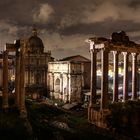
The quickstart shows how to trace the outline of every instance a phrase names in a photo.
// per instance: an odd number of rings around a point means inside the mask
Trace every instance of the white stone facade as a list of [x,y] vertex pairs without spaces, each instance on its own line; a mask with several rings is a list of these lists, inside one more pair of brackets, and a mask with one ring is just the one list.
[[52,98],[59,99],[65,102],[76,102],[74,101],[80,102],[81,100],[81,95],[83,84],[84,86],[83,79],[83,64],[78,62],[64,61],[59,61],[55,62],[49,62],[48,67],[48,88],[50,92],[50,97]]

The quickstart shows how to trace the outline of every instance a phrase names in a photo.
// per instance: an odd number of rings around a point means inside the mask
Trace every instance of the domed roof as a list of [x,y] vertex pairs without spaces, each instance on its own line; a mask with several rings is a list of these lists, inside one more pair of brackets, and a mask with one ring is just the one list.
[[29,50],[29,52],[34,53],[43,53],[44,49],[44,46],[42,41],[37,35],[37,30],[35,29],[33,29],[33,34],[32,35],[28,40],[27,46]]

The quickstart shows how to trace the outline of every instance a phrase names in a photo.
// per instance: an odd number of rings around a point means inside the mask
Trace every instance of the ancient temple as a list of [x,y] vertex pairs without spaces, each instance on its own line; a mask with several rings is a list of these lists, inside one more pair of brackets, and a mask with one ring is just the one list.
[[[130,41],[128,37],[124,31],[120,31],[122,32],[116,32],[112,33],[111,39],[100,37],[88,38],[90,39],[86,40],[90,45],[91,61],[91,87],[90,92],[91,90],[90,101],[88,111],[88,116],[89,122],[93,123],[98,126],[101,127],[107,127],[107,125],[104,120],[105,120],[105,116],[109,115],[110,114],[109,107],[108,109],[109,102],[119,102],[118,97],[119,94],[118,89],[118,80],[119,82],[118,71],[119,57],[121,54],[123,61],[123,86],[122,101],[125,102],[128,100],[134,100],[138,99],[138,86],[137,82],[139,81],[137,74],[138,74],[138,56],[140,53],[140,44],[136,44],[135,42],[131,41]],[[97,74],[96,69],[97,57],[97,53],[100,53],[101,59],[101,86],[100,103],[98,107],[97,109],[97,88],[96,86],[97,82],[96,76]],[[108,79],[109,63],[109,54],[112,53],[113,69],[113,96],[112,101],[109,101],[109,97],[108,84],[109,83]],[[132,77],[131,81],[132,85],[131,89],[132,89],[131,95],[128,95],[128,65],[131,61],[131,67]],[[131,56],[131,60],[130,58],[129,56]]]

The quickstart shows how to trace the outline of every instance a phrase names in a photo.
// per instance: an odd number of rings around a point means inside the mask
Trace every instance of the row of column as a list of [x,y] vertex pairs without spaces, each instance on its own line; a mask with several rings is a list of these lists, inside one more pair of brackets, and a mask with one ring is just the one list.
[[3,86],[2,101],[2,107],[4,110],[8,108],[9,107],[8,100],[8,53],[9,52],[5,51],[3,53]]
[[[25,112],[25,84],[24,80],[25,76],[24,77],[25,70],[25,66],[24,51],[18,52],[20,51],[16,50],[16,68],[15,85],[15,105],[20,111],[21,112]],[[9,108],[8,99],[8,52],[6,49],[3,53],[3,90],[2,101],[2,105],[3,109],[7,109]]]
[[[108,74],[109,56],[109,51],[106,49],[102,49],[100,50],[101,54],[101,69],[102,73],[101,80],[101,94],[100,109],[106,109],[108,106]],[[89,106],[89,109],[95,105],[96,103],[96,64],[97,50],[93,48],[94,49],[90,49],[91,57],[91,94]],[[113,51],[113,58],[114,68],[113,85],[113,102],[117,102],[118,100],[118,78],[119,80],[118,73],[118,57],[119,53],[117,51]],[[124,66],[123,83],[123,101],[126,101],[128,98],[128,63],[129,53],[125,52],[122,52],[124,61]],[[131,53],[132,55],[132,100],[136,99],[137,97],[137,81],[136,77],[137,73],[137,54],[135,53]],[[89,111],[90,113],[90,110]]]
[[[104,109],[107,108],[108,96],[108,51],[106,50],[101,50],[101,61],[102,67],[101,65],[102,70],[101,68],[102,73],[101,80],[101,94],[100,109]],[[90,88],[91,86],[90,92],[91,90],[91,95],[90,100],[89,109],[93,107],[94,107],[94,106],[96,103],[96,62],[97,54],[97,50],[93,49],[90,49],[91,57],[91,84]],[[91,111],[89,110],[89,114]]]
[[[126,101],[128,98],[128,71],[129,57],[129,53],[125,52],[122,52],[124,59],[124,66],[123,81],[123,101]],[[137,54],[135,53],[131,53],[132,57],[132,95],[131,99],[134,100],[137,98]],[[113,102],[118,101],[118,57],[119,53],[117,51],[113,51],[114,61],[114,70],[113,85]]]

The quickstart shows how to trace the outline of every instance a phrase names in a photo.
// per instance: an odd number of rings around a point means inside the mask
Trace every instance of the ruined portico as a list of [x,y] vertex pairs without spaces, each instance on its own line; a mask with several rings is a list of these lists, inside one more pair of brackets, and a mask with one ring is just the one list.
[[[86,40],[90,45],[91,59],[91,92],[90,101],[88,109],[88,121],[100,127],[107,127],[107,125],[104,121],[106,116],[111,114],[109,113],[111,113],[109,109],[108,108],[109,101],[108,86],[108,73],[109,57],[109,53],[113,53],[113,65],[114,69],[113,84],[113,97],[112,102],[118,102],[118,66],[119,60],[118,58],[121,53],[123,56],[123,67],[124,71],[123,76],[123,99],[122,101],[124,102],[128,100],[128,64],[130,54],[132,57],[132,62],[131,60],[132,66],[132,91],[131,100],[133,100],[137,99],[137,57],[140,52],[140,45],[133,43],[135,42],[129,41],[129,39],[124,32],[119,32],[121,33],[113,33],[111,39],[102,38],[100,37],[88,38],[90,39]],[[97,110],[96,106],[97,106],[96,102],[97,98],[96,89],[96,62],[97,52],[100,52],[101,56],[101,69],[102,73],[101,78],[101,95],[99,107]]]
[[25,90],[24,81],[25,65],[25,61],[24,59],[26,47],[26,41],[24,40],[16,40],[14,44],[6,44],[5,49],[4,47],[3,58],[3,87],[2,102],[2,106],[4,110],[7,110],[9,108],[8,99],[8,53],[11,52],[15,52],[16,56],[16,68],[15,85],[15,105],[21,113],[25,113],[26,112],[25,107]]
[[10,75],[10,73],[8,70],[8,54],[12,52],[13,57],[14,55],[13,64],[14,70],[13,74],[15,77],[15,106],[20,110],[24,110],[24,106],[25,96],[31,98],[36,99],[41,98],[43,94],[47,95],[47,80],[48,62],[53,61],[53,58],[51,57],[51,53],[50,51],[44,52],[44,46],[43,41],[39,38],[37,34],[37,30],[33,27],[32,34],[29,38],[22,40],[17,40],[15,43],[11,44],[7,43],[5,46],[3,53],[3,81],[3,85],[1,85],[3,88],[3,108],[9,108],[8,105],[8,75]]

